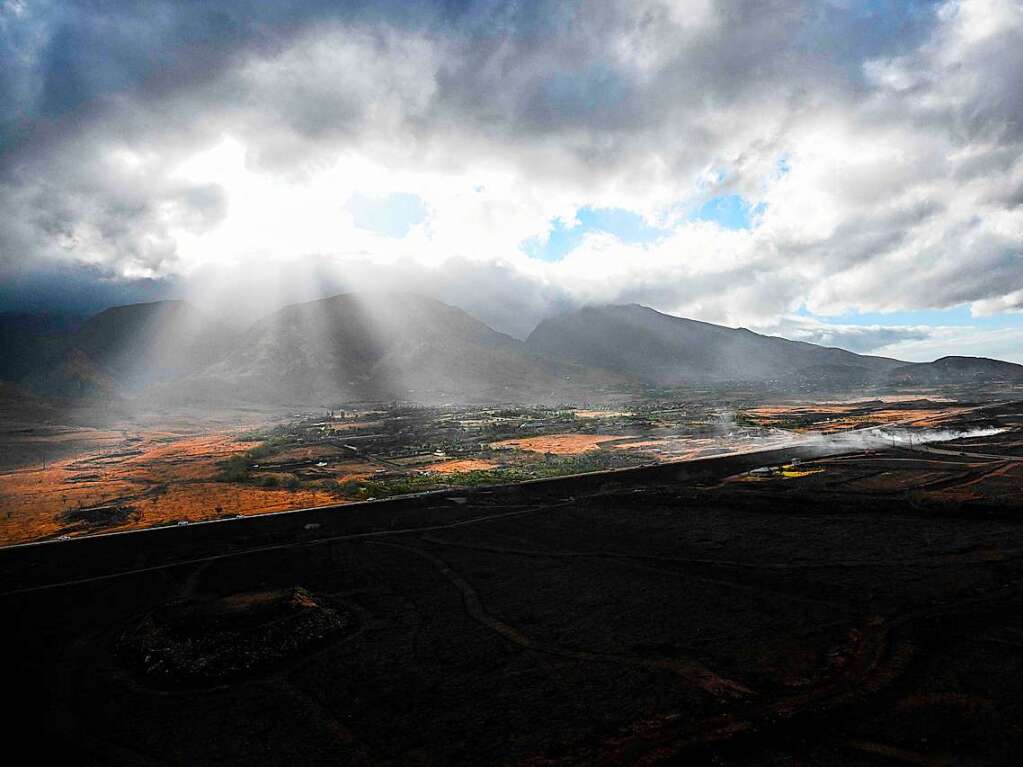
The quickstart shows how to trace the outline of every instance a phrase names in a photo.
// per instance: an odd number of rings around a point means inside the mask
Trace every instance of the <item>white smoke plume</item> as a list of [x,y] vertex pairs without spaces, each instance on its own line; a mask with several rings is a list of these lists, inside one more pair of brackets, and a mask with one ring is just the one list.
[[836,434],[814,434],[803,440],[797,440],[797,444],[806,444],[838,447],[852,449],[879,449],[887,447],[912,447],[917,445],[971,438],[992,436],[1003,432],[1007,429],[996,427],[985,427],[969,429],[922,429],[876,427],[872,428]]

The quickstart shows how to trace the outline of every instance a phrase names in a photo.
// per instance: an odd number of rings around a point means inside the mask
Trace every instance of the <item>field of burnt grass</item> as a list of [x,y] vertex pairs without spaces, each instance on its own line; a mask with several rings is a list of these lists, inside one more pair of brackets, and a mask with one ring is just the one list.
[[343,610],[333,607],[325,600],[299,587],[240,595],[200,599],[182,599],[160,606],[126,629],[117,642],[116,652],[122,661],[150,684],[171,688],[216,685],[242,678],[322,643],[329,638],[352,627],[352,617]]

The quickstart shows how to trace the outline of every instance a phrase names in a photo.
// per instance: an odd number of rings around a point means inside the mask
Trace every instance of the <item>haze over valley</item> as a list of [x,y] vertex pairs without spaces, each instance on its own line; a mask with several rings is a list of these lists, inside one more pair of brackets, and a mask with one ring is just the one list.
[[709,386],[761,386],[778,396],[790,391],[855,394],[910,385],[1023,383],[1023,366],[984,358],[947,357],[928,363],[909,363],[675,317],[636,304],[587,307],[543,320],[523,341],[496,331],[465,312],[434,299],[408,293],[347,294],[285,307],[239,330],[211,318],[184,301],[171,301],[112,307],[77,324],[52,320],[46,315],[12,314],[0,316],[8,391],[61,400],[97,401],[106,398],[187,404],[304,406],[362,402],[470,403],[608,401],[646,393]]

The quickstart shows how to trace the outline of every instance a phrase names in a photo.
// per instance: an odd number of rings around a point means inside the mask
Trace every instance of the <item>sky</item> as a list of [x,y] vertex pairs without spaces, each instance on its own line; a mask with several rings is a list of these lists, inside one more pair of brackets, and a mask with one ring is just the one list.
[[520,0],[516,2],[162,2],[158,0],[0,0],[0,310],[94,311],[110,304],[182,297],[243,324],[285,303],[358,288],[415,290],[458,305],[502,331],[522,337],[543,317],[584,304],[641,303],[669,313],[911,361],[966,353],[1023,361],[1023,0]]

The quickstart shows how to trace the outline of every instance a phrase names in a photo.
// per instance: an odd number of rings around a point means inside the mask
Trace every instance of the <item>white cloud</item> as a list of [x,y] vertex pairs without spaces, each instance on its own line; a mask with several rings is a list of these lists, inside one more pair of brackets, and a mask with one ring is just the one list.
[[879,347],[875,353],[915,362],[930,361],[946,355],[959,355],[988,357],[1023,364],[1023,328],[988,329],[972,327],[939,327],[930,329],[927,339],[907,340]]

